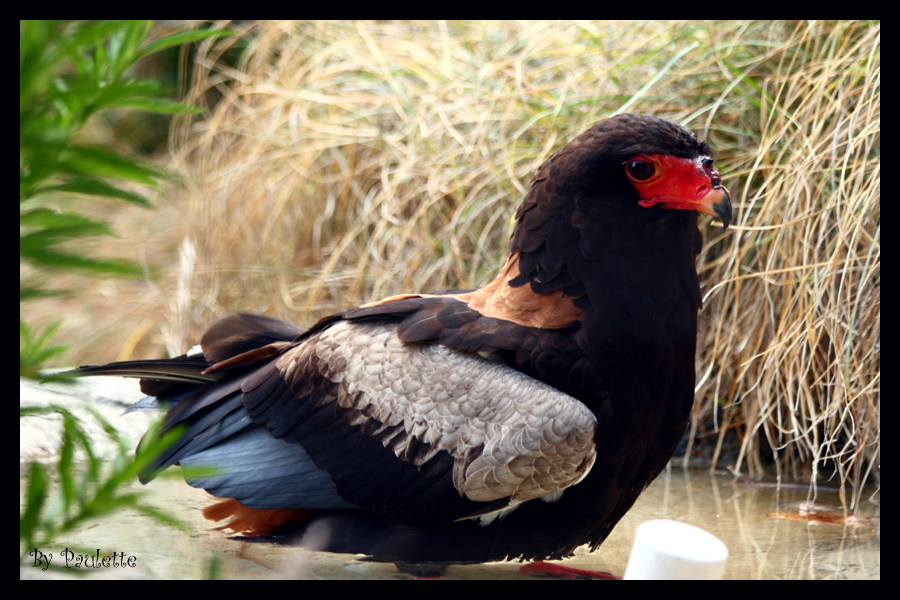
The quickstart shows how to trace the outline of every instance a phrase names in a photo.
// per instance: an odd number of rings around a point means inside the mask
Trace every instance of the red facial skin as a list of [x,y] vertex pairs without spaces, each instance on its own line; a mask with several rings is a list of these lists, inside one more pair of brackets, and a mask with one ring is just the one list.
[[[725,226],[727,227],[731,212],[730,197],[709,157],[689,159],[662,154],[641,155],[636,156],[625,162],[626,173],[639,194],[639,206],[649,207],[659,204],[669,209],[694,210],[722,218]],[[644,165],[635,165],[636,162],[649,163],[653,168],[653,174],[642,180],[637,178],[650,170]]]

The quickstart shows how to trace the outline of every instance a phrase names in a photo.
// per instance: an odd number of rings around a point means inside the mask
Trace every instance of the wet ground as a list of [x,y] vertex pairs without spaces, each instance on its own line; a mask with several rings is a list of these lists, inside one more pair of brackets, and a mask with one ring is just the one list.
[[[733,475],[672,468],[653,482],[599,550],[591,553],[581,549],[565,565],[623,575],[637,526],[648,519],[665,518],[690,523],[711,532],[725,542],[730,554],[725,573],[725,579],[880,579],[880,508],[872,502],[864,502],[854,525],[834,525],[770,517],[774,513],[798,514],[812,511],[841,513],[837,491],[820,490],[812,506],[807,488],[761,486],[735,482]],[[146,503],[176,516],[189,526],[185,532],[161,524],[135,512],[122,512],[84,525],[40,552],[53,554],[53,564],[62,564],[61,554],[68,545],[101,550],[101,555],[117,552],[135,557],[135,568],[97,569],[92,577],[131,578],[203,578],[215,556],[219,562],[219,575],[224,578],[253,578],[382,579],[406,578],[392,565],[359,561],[360,557],[314,553],[287,546],[237,541],[213,529],[200,513],[211,501],[205,492],[188,487],[179,477],[157,479],[142,490],[147,492]],[[90,397],[91,406],[100,406],[111,420],[137,438],[149,421],[149,414],[122,415],[121,397],[128,403],[139,397],[132,382],[100,392],[82,390],[74,395]],[[20,458],[22,470],[29,459],[52,464],[54,448],[54,420],[23,419],[20,425]],[[527,578],[518,572],[519,563],[491,563],[482,565],[449,567],[444,577],[448,579]],[[23,404],[74,403],[72,389],[58,395],[54,387],[23,385],[20,392]],[[20,568],[20,578],[66,577],[56,573],[29,566]]]

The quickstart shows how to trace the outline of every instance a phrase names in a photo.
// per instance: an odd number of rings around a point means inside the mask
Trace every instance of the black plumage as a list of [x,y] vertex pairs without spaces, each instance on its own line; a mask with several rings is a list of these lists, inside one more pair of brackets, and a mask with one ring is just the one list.
[[230,501],[207,513],[214,518],[232,517],[231,528],[248,533],[271,533],[286,527],[315,536],[322,550],[368,554],[377,560],[442,563],[565,557],[584,543],[596,548],[666,464],[685,430],[693,399],[697,314],[701,301],[694,260],[701,244],[696,212],[718,215],[727,227],[732,207],[709,157],[710,149],[688,130],[666,120],[640,115],[621,115],[598,124],[561,149],[540,168],[517,214],[509,258],[497,279],[477,290],[405,295],[327,317],[306,330],[273,318],[237,314],[213,325],[200,340],[203,354],[166,361],[142,361],[81,368],[81,373],[141,377],[145,393],[178,402],[168,413],[164,427],[188,426],[180,441],[145,472],[145,481],[170,464],[220,464],[226,473],[188,481]]

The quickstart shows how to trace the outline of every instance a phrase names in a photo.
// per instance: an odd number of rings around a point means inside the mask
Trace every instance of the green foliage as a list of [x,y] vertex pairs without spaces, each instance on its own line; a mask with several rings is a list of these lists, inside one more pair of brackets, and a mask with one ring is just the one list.
[[[181,430],[171,430],[159,437],[156,430],[151,430],[133,457],[129,456],[129,443],[118,432],[112,424],[96,411],[88,410],[104,431],[118,445],[118,453],[112,461],[106,461],[94,451],[89,436],[77,418],[68,409],[58,406],[20,408],[20,417],[58,413],[63,419],[62,443],[56,467],[56,478],[59,483],[59,491],[50,495],[50,479],[44,467],[34,460],[28,467],[28,480],[24,506],[20,511],[20,564],[24,563],[29,552],[34,548],[51,546],[59,536],[72,530],[87,520],[100,518],[122,509],[136,510],[164,524],[183,529],[184,524],[165,513],[139,503],[141,492],[123,491],[154,459],[174,442],[180,434]],[[87,471],[81,474],[76,473],[74,458],[79,448],[87,455]],[[91,555],[92,551],[72,548],[80,553]]]
[[[65,346],[52,343],[52,339],[61,322],[58,320],[38,333],[20,318],[20,376],[39,378],[38,369],[48,360],[65,352]],[[51,375],[50,379],[60,381],[68,381],[69,377],[62,375]]]
[[[137,264],[119,260],[98,259],[60,248],[62,243],[98,235],[114,235],[107,225],[81,215],[66,213],[42,204],[62,193],[114,199],[149,207],[148,200],[122,185],[156,186],[165,173],[149,165],[120,155],[109,149],[78,143],[78,134],[93,115],[112,109],[127,109],[170,114],[194,113],[199,110],[166,98],[160,82],[129,76],[129,69],[140,59],[163,49],[215,37],[231,35],[230,31],[184,31],[147,42],[153,21],[80,21],[20,20],[20,259],[36,270],[81,271],[98,275],[137,276],[142,272]],[[44,360],[59,354],[63,348],[49,344],[55,325],[39,334],[20,323],[20,374],[33,376]],[[33,281],[20,281],[20,301],[62,292],[44,289]]]

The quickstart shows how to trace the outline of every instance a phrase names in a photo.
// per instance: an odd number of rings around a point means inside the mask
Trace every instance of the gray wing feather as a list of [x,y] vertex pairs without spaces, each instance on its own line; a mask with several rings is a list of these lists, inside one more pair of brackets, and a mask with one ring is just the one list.
[[[475,501],[487,502],[509,497],[511,505],[545,496],[574,485],[587,475],[596,458],[593,440],[596,419],[587,407],[578,400],[500,362],[451,350],[438,344],[406,344],[397,337],[395,323],[339,322],[305,341],[279,358],[276,365],[287,384],[302,378],[311,366],[339,386],[336,399],[342,409],[351,409],[350,424],[357,425],[403,459],[421,465],[442,449],[453,457],[453,482],[460,495]],[[412,437],[431,446],[430,453],[408,452]]]

